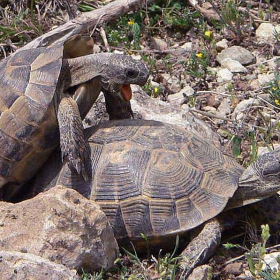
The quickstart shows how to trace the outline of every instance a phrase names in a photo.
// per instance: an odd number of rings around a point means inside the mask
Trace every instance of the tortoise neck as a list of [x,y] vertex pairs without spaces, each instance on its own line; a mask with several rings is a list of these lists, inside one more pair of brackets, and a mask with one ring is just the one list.
[[98,76],[101,76],[108,62],[107,54],[105,58],[103,54],[93,54],[80,57],[69,59],[63,59],[63,69],[62,69],[65,74],[65,88],[71,87],[88,81]]

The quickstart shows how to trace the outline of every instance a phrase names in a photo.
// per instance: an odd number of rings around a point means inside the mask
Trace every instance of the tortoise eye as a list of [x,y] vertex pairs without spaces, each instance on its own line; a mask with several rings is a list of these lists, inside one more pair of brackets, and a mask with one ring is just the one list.
[[132,78],[137,77],[137,71],[136,71],[133,69],[126,69],[126,75],[128,78]]

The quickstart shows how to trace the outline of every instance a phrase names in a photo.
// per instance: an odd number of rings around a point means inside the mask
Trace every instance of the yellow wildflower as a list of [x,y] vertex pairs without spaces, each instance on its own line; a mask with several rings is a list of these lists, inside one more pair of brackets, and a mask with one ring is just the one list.
[[128,25],[132,26],[134,24],[134,20],[130,20],[128,23]]
[[211,35],[211,31],[207,30],[208,31],[205,31],[204,35],[208,37],[212,36]]
[[158,87],[155,87],[154,90],[155,94],[156,93],[159,91]]
[[274,90],[275,92],[278,88],[275,86],[271,88]]
[[203,57],[203,53],[198,53],[197,52],[196,57],[201,58]]
[[275,99],[275,104],[278,106],[280,106],[280,100],[279,99]]

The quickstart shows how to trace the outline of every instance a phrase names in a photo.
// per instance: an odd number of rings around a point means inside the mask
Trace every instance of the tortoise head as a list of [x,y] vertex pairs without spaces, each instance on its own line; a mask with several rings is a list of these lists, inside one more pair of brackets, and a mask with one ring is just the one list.
[[142,86],[146,83],[149,75],[149,71],[143,62],[133,59],[129,56],[121,54],[103,53],[102,56],[105,56],[103,60],[107,60],[106,71],[103,71],[102,76],[102,88],[108,92],[117,96],[118,96],[127,101],[131,99],[131,91],[130,84],[134,84]]
[[229,202],[227,208],[234,208],[256,202],[263,199],[273,195],[280,191],[280,148],[271,152],[260,155],[259,158],[246,169],[244,171],[242,175],[239,180],[239,186],[237,190],[232,198]]

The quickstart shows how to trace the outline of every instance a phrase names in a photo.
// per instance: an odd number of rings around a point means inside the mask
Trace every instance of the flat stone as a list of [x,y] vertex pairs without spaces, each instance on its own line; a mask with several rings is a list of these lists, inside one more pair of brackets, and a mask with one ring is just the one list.
[[270,23],[266,22],[260,24],[256,31],[256,37],[264,38],[273,40],[274,38],[275,40],[275,32],[280,32],[280,25],[274,25]]
[[216,47],[217,51],[221,51],[227,48],[228,48],[228,41],[226,39],[222,39],[222,40],[216,43]]
[[187,101],[187,99],[182,92],[177,92],[179,93],[171,94],[168,96],[168,100],[169,102],[174,104],[181,105],[185,102]]
[[201,265],[194,269],[193,271],[187,279],[190,280],[208,280],[212,279],[212,267],[208,265]]
[[230,58],[239,62],[243,65],[248,65],[254,63],[255,63],[256,59],[254,55],[249,51],[239,46],[233,46],[223,50],[222,52],[217,55],[217,59],[220,64],[224,59],[229,58]]
[[258,77],[258,81],[260,85],[265,85],[270,82],[274,80],[275,76],[274,77],[274,73],[269,73],[267,74],[259,74]]
[[237,276],[241,274],[242,272],[243,274],[243,266],[242,262],[234,262],[236,263],[231,263],[227,265],[223,268],[223,271],[228,274],[231,274]]
[[74,190],[65,188],[61,186],[57,186],[43,193],[42,193],[31,199],[15,204],[4,202],[0,202],[0,220],[3,224],[0,228],[0,250],[14,251],[31,253],[57,263],[62,264],[71,269],[86,269],[97,270],[103,267],[106,269],[111,267],[117,257],[118,251],[118,247],[111,227],[104,213],[97,204],[87,199]]
[[226,117],[227,115],[231,113],[231,110],[230,105],[231,107],[230,101],[226,98],[224,98],[221,102],[221,103],[218,108],[218,111]]
[[12,251],[0,251],[0,263],[1,279],[9,279],[24,280],[29,279],[52,280],[77,280],[81,278],[77,274],[75,270],[71,270],[68,268],[60,264],[57,264],[41,257],[31,254]]
[[243,112],[247,110],[250,107],[254,105],[258,105],[259,103],[260,102],[256,99],[254,98],[251,98],[243,100],[237,104],[234,110],[232,115],[232,119],[241,120],[243,118],[244,114]]
[[228,69],[224,68],[219,70],[218,70],[217,74],[218,78],[218,82],[223,82],[232,81],[233,75]]
[[167,49],[168,46],[167,43],[163,40],[159,38],[153,37],[151,39],[151,43],[154,49],[162,51]]
[[221,61],[221,66],[225,68],[226,68],[233,73],[247,73],[247,70],[239,61],[231,59],[232,58],[226,58]]
[[185,43],[180,47],[183,49],[189,52],[191,52],[193,49],[193,43],[191,42],[187,42]]

